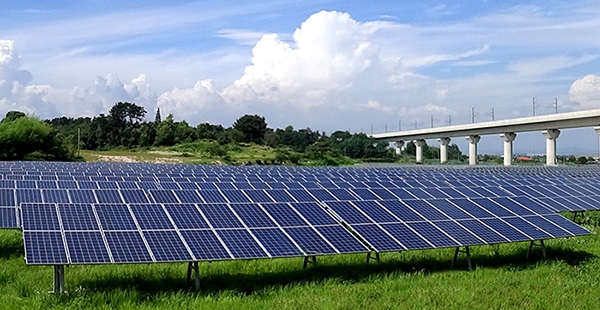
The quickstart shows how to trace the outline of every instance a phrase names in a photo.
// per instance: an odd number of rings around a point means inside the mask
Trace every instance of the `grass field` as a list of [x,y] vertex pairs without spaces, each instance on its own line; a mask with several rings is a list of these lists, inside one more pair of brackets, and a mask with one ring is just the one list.
[[[596,235],[574,238],[547,241],[547,259],[542,258],[540,249],[535,250],[529,260],[525,260],[528,243],[473,247],[471,251],[476,270],[468,272],[464,255],[456,266],[450,269],[453,249],[383,253],[379,264],[373,262],[366,264],[364,255],[344,255],[319,257],[317,265],[302,269],[302,258],[200,263],[201,287],[198,292],[186,285],[186,264],[70,266],[65,269],[67,295],[59,296],[47,293],[52,289],[52,268],[47,266],[25,266],[21,232],[14,230],[0,231],[0,308],[5,309],[261,309],[598,309],[600,305],[600,237]],[[600,216],[597,212],[588,212],[585,226],[597,234]]]

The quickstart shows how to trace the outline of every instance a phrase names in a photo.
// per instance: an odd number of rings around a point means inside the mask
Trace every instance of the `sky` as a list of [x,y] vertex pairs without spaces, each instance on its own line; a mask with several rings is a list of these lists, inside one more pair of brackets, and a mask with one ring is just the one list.
[[[207,122],[227,127],[244,114],[263,115],[271,128],[308,128],[329,134],[337,130],[354,132],[377,133],[488,121],[547,114],[600,108],[600,3],[596,0],[546,1],[341,1],[333,0],[279,1],[155,1],[80,0],[76,1],[24,1],[0,2],[0,116],[11,110],[19,110],[43,118],[93,116],[106,112],[118,101],[133,102],[146,108],[148,120],[153,120],[157,107],[163,116],[172,113],[176,120],[185,120],[192,125]],[[591,128],[563,130],[557,144],[559,153],[599,154],[600,139]],[[545,153],[545,142],[540,132],[519,133],[513,147],[517,153]],[[502,154],[502,140],[495,136],[483,136],[479,146],[481,153]],[[468,150],[466,139],[452,138],[465,154]]]

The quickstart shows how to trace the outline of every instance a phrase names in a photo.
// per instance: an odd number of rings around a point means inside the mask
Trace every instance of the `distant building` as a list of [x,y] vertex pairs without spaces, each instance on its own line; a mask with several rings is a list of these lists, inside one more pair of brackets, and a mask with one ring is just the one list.
[[533,159],[531,157],[527,156],[518,156],[516,159],[516,161],[527,161],[525,162],[533,161]]

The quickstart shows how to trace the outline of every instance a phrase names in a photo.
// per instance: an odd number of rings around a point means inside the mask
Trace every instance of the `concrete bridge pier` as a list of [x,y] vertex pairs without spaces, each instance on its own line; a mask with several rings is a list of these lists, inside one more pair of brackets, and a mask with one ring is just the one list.
[[516,137],[516,133],[514,132],[508,132],[500,134],[500,136],[504,142],[504,166],[510,166],[512,165],[513,153],[513,141],[514,141]]
[[440,163],[446,163],[447,161],[447,147],[449,144],[452,138],[446,137],[442,138],[439,138],[438,141],[440,144]]
[[395,142],[394,141],[396,153],[397,155],[401,155],[402,149],[404,146],[404,141],[402,140],[400,140]]
[[466,139],[469,143],[469,165],[476,165],[478,161],[477,154],[477,144],[480,140],[480,136],[478,135],[471,135],[466,137]]
[[556,153],[556,140],[560,134],[560,129],[550,129],[541,132],[546,139],[546,166],[557,166]]
[[425,145],[426,141],[427,140],[421,139],[417,139],[413,141],[415,145],[416,149],[416,162],[418,163],[422,163],[423,161],[423,146]]

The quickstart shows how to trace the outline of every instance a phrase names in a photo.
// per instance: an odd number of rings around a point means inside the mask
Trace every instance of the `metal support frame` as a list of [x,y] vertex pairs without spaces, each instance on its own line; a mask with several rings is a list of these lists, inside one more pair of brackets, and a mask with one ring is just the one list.
[[[366,258],[366,262],[369,263],[371,259],[375,260],[378,264],[380,261],[380,253],[376,251],[372,251],[374,252],[368,252]],[[374,255],[376,256],[372,256],[372,253],[376,254]]]
[[526,259],[528,259],[532,250],[532,249],[534,246],[538,246],[540,247],[542,251],[543,257],[545,259],[547,258],[546,249],[543,239],[539,240],[539,244],[537,244],[534,242],[538,240],[532,240],[530,243],[530,244],[526,257]]
[[453,268],[455,264],[459,253],[465,253],[466,255],[467,262],[469,271],[472,271],[473,269],[471,259],[470,251],[469,246],[465,246],[464,248],[466,249],[462,250],[461,251],[460,247],[456,247],[455,253],[451,264],[451,268]]
[[53,293],[58,294],[64,294],[65,292],[64,268],[64,265],[54,265],[53,286]]
[[199,290],[200,286],[200,277],[199,273],[198,262],[196,261],[194,262],[190,262],[188,263],[187,276],[187,285],[189,286],[191,282],[192,272],[194,273],[194,286],[195,290]]
[[577,223],[576,221],[578,213],[579,214],[583,215],[582,216],[582,219],[585,211],[573,211],[573,219],[572,221]]
[[308,265],[309,264],[316,265],[316,256],[306,256],[304,257],[303,268],[306,269]]

